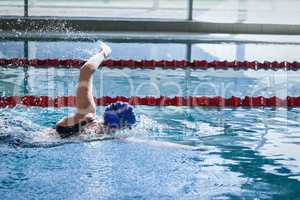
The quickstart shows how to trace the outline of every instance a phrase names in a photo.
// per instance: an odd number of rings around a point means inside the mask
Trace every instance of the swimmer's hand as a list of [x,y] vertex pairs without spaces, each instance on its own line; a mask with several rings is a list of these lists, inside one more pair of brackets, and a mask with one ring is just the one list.
[[89,69],[93,71],[97,69],[104,60],[105,59],[109,57],[111,53],[112,52],[110,47],[106,44],[102,42],[101,41],[100,47],[101,51],[90,58],[88,60],[83,66],[82,69],[87,68],[85,69]]
[[112,52],[111,48],[106,44],[107,43],[102,42],[100,44],[100,49],[101,49],[100,53],[103,52],[105,58],[108,58]]

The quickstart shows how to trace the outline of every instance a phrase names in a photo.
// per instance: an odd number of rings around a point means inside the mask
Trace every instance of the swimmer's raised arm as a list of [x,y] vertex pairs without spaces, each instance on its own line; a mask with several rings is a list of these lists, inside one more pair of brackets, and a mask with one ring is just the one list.
[[96,115],[96,105],[92,93],[92,76],[93,74],[103,61],[104,59],[110,55],[111,51],[110,47],[103,43],[101,43],[101,48],[100,52],[89,58],[85,64],[80,68],[80,72],[76,95],[76,113],[72,116],[66,117],[59,121],[56,125],[56,129],[58,133],[65,137],[71,135],[75,132],[79,130],[80,126],[82,126],[88,123],[94,119]]
[[103,43],[101,43],[101,51],[90,58],[88,60],[85,64],[81,67],[80,72],[79,82],[77,87],[76,98],[76,103],[77,113],[75,113],[81,117],[87,116],[86,115],[88,114],[95,115],[96,111],[96,107],[92,93],[92,76],[95,71],[100,65],[103,61],[104,59],[110,55],[111,51],[110,47]]
[[84,129],[87,130],[85,133],[91,133],[96,132],[97,134],[101,134],[108,133],[117,129],[121,129],[130,127],[135,124],[136,121],[134,112],[133,111],[133,107],[128,104],[129,103],[119,102],[113,103],[106,107],[103,116],[103,121],[96,119],[96,106],[92,92],[92,78],[94,73],[106,57],[107,58],[111,53],[111,50],[109,46],[101,42],[101,48],[100,52],[89,58],[85,64],[80,68],[80,72],[76,95],[76,113],[72,116],[66,117],[59,121],[56,125],[56,130],[59,135],[64,138],[71,136],[75,134],[80,134]]

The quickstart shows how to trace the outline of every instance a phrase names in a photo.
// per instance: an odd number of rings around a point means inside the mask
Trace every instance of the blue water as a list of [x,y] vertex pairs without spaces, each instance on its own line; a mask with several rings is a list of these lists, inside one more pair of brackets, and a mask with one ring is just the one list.
[[[50,136],[44,133],[45,129],[51,127],[60,118],[73,112],[75,108],[28,108],[20,106],[13,108],[0,109],[0,191],[1,199],[300,199],[300,109],[270,108],[235,109],[227,108],[216,109],[181,107],[157,107],[135,106],[138,122],[134,129],[117,132],[112,137],[84,136],[62,139]],[[282,71],[256,71],[210,70],[206,71],[180,70],[114,70],[104,69],[96,72],[94,80],[94,93],[97,97],[106,95],[113,96],[175,95],[242,96],[248,95],[281,96],[300,96],[299,73]],[[74,95],[78,74],[78,69],[39,69],[29,68],[25,73],[23,68],[13,69],[0,68],[0,92],[2,96],[17,95],[46,95],[51,96]],[[115,59],[128,57],[154,59],[166,58],[171,59],[185,59],[185,52],[182,48],[186,45],[180,44],[148,44],[130,43],[126,44],[112,43]],[[75,56],[85,59],[95,50],[97,42],[35,42],[30,43],[30,56],[41,58],[65,58]],[[8,42],[17,45],[22,42],[4,41],[1,50],[3,57],[22,57],[22,55],[15,55],[19,47],[5,46]],[[237,59],[226,51],[211,50],[209,57],[217,59]],[[205,44],[201,51],[210,45],[225,49],[227,44]],[[283,54],[277,54],[273,51],[275,60],[289,59]],[[266,45],[257,45],[252,52],[256,53],[260,49],[270,47]],[[100,117],[104,107],[97,107],[97,113]],[[297,55],[290,55],[290,60],[297,59]],[[238,49],[235,55],[241,55]],[[289,48],[297,49],[297,45]],[[57,46],[62,47],[55,52]],[[63,49],[71,49],[69,53]]]

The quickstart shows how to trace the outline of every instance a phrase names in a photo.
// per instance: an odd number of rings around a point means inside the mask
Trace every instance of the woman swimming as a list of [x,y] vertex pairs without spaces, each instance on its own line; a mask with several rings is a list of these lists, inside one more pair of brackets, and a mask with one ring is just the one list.
[[[109,46],[101,42],[101,48],[100,52],[93,56],[81,67],[79,81],[77,88],[76,99],[76,111],[74,115],[66,117],[57,122],[55,129],[47,130],[48,136],[57,136],[57,133],[62,138],[83,134],[95,134],[112,135],[111,133],[119,129],[130,128],[136,123],[136,118],[132,106],[127,103],[121,102],[113,103],[106,107],[103,116],[103,120],[97,119],[96,116],[96,107],[92,93],[92,76],[101,63],[111,54],[111,50]],[[135,138],[125,138],[117,137],[117,139],[127,142],[146,144],[154,146],[177,148],[192,149],[190,146],[160,141],[152,141]]]
[[[76,95],[76,112],[71,116],[66,117],[57,122],[54,128],[44,128],[24,118],[16,119],[15,116],[8,116],[0,118],[0,143],[8,143],[14,145],[25,147],[50,147],[65,144],[66,141],[62,141],[60,139],[78,135],[82,136],[100,134],[100,137],[80,138],[84,141],[89,141],[109,139],[117,139],[125,142],[145,144],[167,148],[172,148],[195,149],[192,147],[187,145],[172,143],[172,142],[142,139],[134,137],[130,137],[111,134],[118,130],[132,127],[136,122],[136,118],[132,106],[127,103],[121,102],[113,103],[106,107],[103,116],[103,120],[98,119],[96,116],[96,105],[92,93],[92,78],[95,71],[100,65],[111,53],[111,48],[102,42],[100,52],[93,56],[81,67],[78,85]],[[10,119],[14,117],[14,121]]]
[[120,102],[114,103],[106,107],[103,117],[103,121],[96,118],[96,105],[92,93],[92,77],[94,73],[103,61],[105,59],[111,54],[111,48],[107,45],[105,43],[101,43],[101,48],[100,52],[91,57],[80,69],[79,83],[78,83],[76,95],[76,112],[74,115],[66,117],[58,121],[55,128],[60,137],[64,138],[86,132],[91,132],[99,134],[104,134],[119,129],[130,127],[135,124],[136,120],[135,115],[133,111],[133,107],[126,103]]

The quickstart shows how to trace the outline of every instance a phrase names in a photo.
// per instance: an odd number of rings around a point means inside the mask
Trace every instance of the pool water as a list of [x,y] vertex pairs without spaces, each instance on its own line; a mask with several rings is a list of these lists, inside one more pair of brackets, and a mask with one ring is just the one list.
[[[111,136],[104,137],[95,135],[62,139],[46,135],[44,130],[54,125],[60,118],[73,112],[75,108],[43,108],[16,106],[18,107],[0,109],[0,191],[1,199],[296,199],[300,198],[300,108],[272,108],[223,108],[135,106],[138,123],[133,129],[120,131]],[[175,70],[105,69],[96,71],[93,84],[95,96],[144,96],[149,95],[158,96],[162,95],[169,96],[182,95],[233,96],[300,96],[299,75],[298,71],[280,71],[188,70]],[[77,69],[9,69],[0,67],[0,92],[2,96],[19,95],[46,95],[51,96],[74,95],[79,72]],[[215,43],[204,44],[200,43],[194,46],[192,58],[217,59],[248,59],[255,56],[258,51],[266,48],[271,51],[258,59],[269,59],[294,61],[298,59],[297,55],[278,54],[272,45],[245,43],[243,48],[236,48],[237,44]],[[131,43],[111,42],[114,59],[128,58],[141,59],[185,59],[186,53],[185,45],[171,42],[161,44]],[[98,42],[59,41],[31,41],[29,45],[29,58],[80,58],[85,59],[96,50]],[[2,57],[23,57],[19,54],[20,41],[5,40],[0,42]],[[297,50],[298,45],[276,45],[277,49]],[[99,106],[96,111],[100,117],[103,112],[103,107]],[[245,54],[246,45],[251,46],[251,51]],[[237,52],[233,54],[232,46]]]

